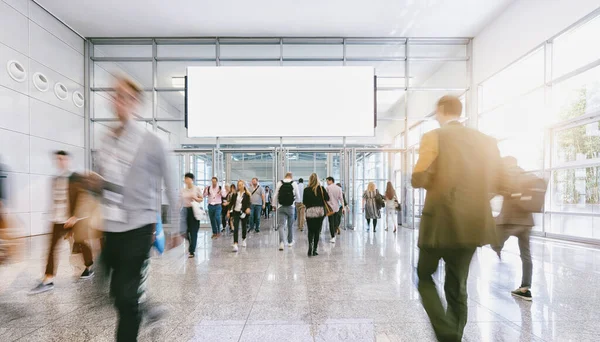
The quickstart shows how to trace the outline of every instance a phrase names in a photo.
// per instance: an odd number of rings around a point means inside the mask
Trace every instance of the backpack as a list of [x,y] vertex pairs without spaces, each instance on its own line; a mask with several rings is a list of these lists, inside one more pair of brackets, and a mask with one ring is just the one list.
[[519,188],[520,192],[511,194],[511,197],[517,200],[516,203],[521,210],[532,213],[542,213],[544,207],[546,190],[547,188],[547,183],[544,179],[532,174],[522,173],[518,178]]
[[282,180],[282,184],[279,190],[278,195],[278,203],[284,206],[290,206],[294,204],[295,200],[294,190],[292,182],[283,182]]

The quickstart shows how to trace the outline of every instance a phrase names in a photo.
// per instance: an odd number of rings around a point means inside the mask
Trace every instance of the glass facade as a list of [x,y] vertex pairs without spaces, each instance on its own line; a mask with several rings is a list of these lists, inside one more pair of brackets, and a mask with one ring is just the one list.
[[549,177],[545,214],[536,215],[536,230],[542,234],[578,239],[600,239],[600,209],[598,184],[600,180],[600,48],[590,42],[595,40],[600,28],[600,17],[596,17],[577,24],[572,28],[542,44],[532,52],[516,61],[505,69],[478,85],[478,123],[480,130],[497,138],[502,156],[514,156],[525,170]]

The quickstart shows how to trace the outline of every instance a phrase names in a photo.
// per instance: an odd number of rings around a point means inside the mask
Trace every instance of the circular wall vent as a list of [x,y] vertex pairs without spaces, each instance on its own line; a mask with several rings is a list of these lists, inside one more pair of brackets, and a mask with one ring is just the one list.
[[42,92],[46,92],[49,88],[49,82],[46,76],[40,72],[36,72],[33,76],[33,83],[36,88],[40,91]]
[[14,60],[10,60],[7,64],[7,71],[11,78],[17,82],[21,82],[25,81],[27,77],[27,73],[23,65],[19,62]]
[[76,106],[80,108],[83,107],[84,103],[84,97],[79,91],[75,91],[73,94],[73,101]]
[[66,100],[68,97],[68,90],[66,86],[59,82],[58,81],[55,85],[54,90],[56,96],[61,100]]

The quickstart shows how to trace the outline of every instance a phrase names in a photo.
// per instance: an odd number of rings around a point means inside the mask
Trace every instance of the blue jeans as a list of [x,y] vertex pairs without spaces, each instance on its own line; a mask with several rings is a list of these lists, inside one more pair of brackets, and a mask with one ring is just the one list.
[[223,205],[220,204],[216,205],[210,205],[208,206],[209,216],[211,224],[213,234],[217,234],[220,233],[221,225],[221,220],[222,206]]
[[278,218],[279,234],[279,242],[284,244],[285,240],[285,232],[284,234],[286,223],[288,229],[287,240],[288,244],[293,242],[293,227],[294,219],[293,219],[295,208],[291,206],[282,206],[276,210],[279,214]]
[[262,205],[258,204],[253,204],[251,205],[250,224],[250,230],[254,229],[255,231],[259,231],[260,229],[260,221],[262,209]]

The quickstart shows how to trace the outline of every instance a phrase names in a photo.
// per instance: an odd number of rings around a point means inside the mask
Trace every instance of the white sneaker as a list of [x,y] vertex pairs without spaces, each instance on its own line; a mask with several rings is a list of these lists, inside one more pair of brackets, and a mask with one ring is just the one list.
[[234,244],[233,247],[233,252],[238,252],[238,244]]
[[242,247],[247,247],[247,244],[246,239],[243,239],[242,243]]
[[333,237],[330,241],[331,243],[335,243],[336,241],[336,237]]
[[293,241],[289,243],[288,246],[289,247],[293,247],[294,242]]
[[284,250],[284,244],[282,241],[279,245],[279,249],[280,251]]

